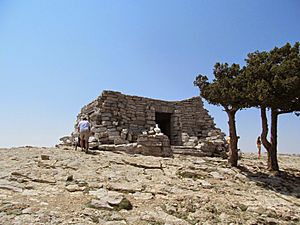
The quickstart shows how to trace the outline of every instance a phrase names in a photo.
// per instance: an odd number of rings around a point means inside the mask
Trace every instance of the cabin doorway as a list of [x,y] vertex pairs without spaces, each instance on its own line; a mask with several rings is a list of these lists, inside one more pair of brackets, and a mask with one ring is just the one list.
[[168,136],[171,141],[171,113],[167,113],[157,112],[155,114],[155,121],[157,125],[158,123],[159,128],[160,128],[162,133]]

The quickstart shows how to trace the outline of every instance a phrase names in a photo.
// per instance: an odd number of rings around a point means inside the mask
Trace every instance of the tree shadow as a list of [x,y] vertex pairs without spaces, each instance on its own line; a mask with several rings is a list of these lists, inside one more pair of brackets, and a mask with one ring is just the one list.
[[285,195],[289,196],[293,196],[299,199],[300,199],[300,177],[296,174],[300,174],[300,171],[295,169],[287,171],[271,172],[266,170],[264,171],[252,171],[247,168],[247,167],[240,165],[238,167],[244,175],[246,175],[249,180],[256,182],[256,185],[276,192]]

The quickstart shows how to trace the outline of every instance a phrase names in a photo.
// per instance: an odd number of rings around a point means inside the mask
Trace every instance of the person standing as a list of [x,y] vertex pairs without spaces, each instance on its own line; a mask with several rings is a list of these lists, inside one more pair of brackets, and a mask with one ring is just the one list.
[[226,141],[228,145],[228,149],[230,149],[230,136],[228,136],[226,140]]
[[89,122],[85,116],[78,124],[77,128],[80,135],[80,144],[81,148],[85,149],[86,154],[87,153],[89,148],[89,139],[91,127]]
[[257,139],[256,143],[258,150],[258,157],[260,160],[261,154],[261,142],[260,135]]

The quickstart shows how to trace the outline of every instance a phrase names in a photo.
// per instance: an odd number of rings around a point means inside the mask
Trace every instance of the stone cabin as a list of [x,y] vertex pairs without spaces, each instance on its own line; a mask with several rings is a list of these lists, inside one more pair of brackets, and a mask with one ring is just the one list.
[[76,124],[78,123],[82,116],[87,116],[92,126],[92,131],[94,134],[91,141],[99,145],[108,144],[121,144],[125,141],[127,143],[136,142],[139,135],[154,128],[157,123],[163,133],[169,137],[171,145],[176,146],[189,146],[194,147],[201,142],[210,140],[215,142],[219,142],[219,145],[224,144],[224,135],[220,129],[216,128],[213,119],[203,107],[203,103],[200,97],[194,97],[186,100],[178,101],[164,101],[142,97],[125,95],[119,92],[111,91],[103,91],[103,93],[95,100],[82,108],[80,113],[78,114]]

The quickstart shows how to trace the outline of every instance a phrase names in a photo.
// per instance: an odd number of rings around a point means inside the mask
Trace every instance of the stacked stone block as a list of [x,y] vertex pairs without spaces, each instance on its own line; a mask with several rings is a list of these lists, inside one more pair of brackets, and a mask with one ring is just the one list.
[[[200,97],[195,97],[181,101],[165,101],[135,96],[125,95],[119,92],[111,91],[104,91],[96,100],[83,107],[77,117],[76,126],[82,117],[87,117],[91,123],[93,135],[93,146],[108,144],[123,144],[137,142],[138,136],[144,132],[152,129],[156,123],[156,113],[162,113],[170,116],[170,132],[169,137],[171,145],[184,146],[195,146],[199,145],[199,141],[205,141],[212,142],[205,139],[210,137],[212,133],[218,133],[218,141],[225,142],[224,135],[220,130],[216,128],[213,119],[203,107],[203,103]],[[72,135],[77,136],[76,133]]]
[[170,144],[169,138],[165,135],[153,135],[143,134],[139,136],[137,140],[138,148],[141,154],[146,155],[158,156],[163,157],[171,157],[173,154]]

